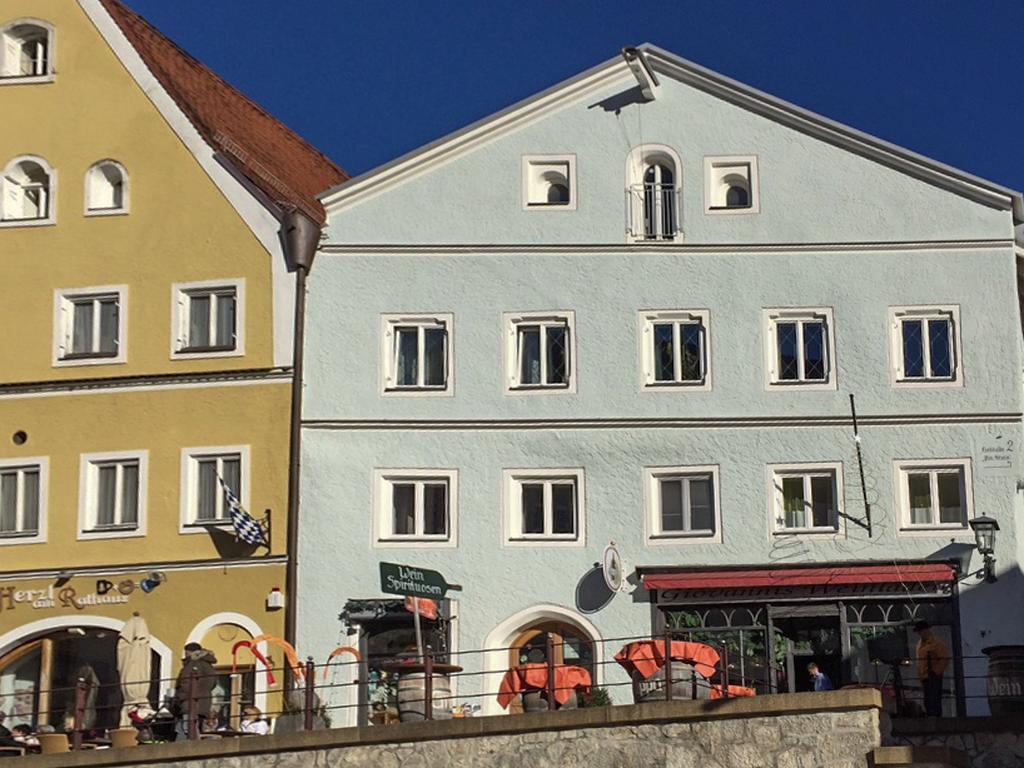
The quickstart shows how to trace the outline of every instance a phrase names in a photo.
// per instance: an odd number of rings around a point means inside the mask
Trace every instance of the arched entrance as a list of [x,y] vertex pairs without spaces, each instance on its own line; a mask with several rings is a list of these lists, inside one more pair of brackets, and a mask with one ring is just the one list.
[[[500,623],[485,639],[484,646],[489,649],[485,655],[485,679],[492,682],[495,688],[503,673],[512,666],[527,663],[543,663],[547,661],[547,639],[551,638],[554,652],[554,663],[581,666],[589,671],[594,685],[600,685],[602,677],[603,646],[600,635],[595,626],[580,614],[560,606],[549,604],[542,604],[523,610]],[[483,714],[499,714],[504,713],[493,696],[486,696],[483,705]],[[523,711],[515,701],[509,708],[509,713]]]
[[[246,615],[233,612],[221,612],[206,617],[193,628],[185,642],[196,642],[214,653],[217,660],[218,681],[212,695],[215,710],[219,711],[223,722],[235,722],[242,707],[252,703],[263,711],[267,710],[267,678],[266,671],[256,666],[252,654],[240,650],[237,667],[233,671],[231,650],[238,641],[249,641],[263,633],[259,625]],[[256,648],[263,654],[267,653],[266,643],[259,643]],[[282,658],[274,658],[274,665],[280,668],[286,661]]]

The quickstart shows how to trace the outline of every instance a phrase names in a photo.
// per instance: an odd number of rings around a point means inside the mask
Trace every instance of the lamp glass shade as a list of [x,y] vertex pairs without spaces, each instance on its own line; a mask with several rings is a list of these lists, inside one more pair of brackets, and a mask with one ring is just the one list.
[[994,553],[995,535],[999,528],[998,522],[991,518],[984,516],[970,520],[970,525],[974,532],[978,552],[983,555],[990,555]]

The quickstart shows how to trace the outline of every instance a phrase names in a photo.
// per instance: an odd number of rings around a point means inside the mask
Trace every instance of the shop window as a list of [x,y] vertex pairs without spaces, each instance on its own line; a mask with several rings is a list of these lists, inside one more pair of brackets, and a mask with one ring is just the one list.
[[399,545],[405,542],[432,543],[451,546],[455,544],[455,530],[457,487],[457,473],[453,470],[381,470],[376,473],[375,492],[377,545]]
[[714,540],[719,538],[718,471],[717,466],[695,467],[652,467],[645,470],[647,488],[648,524],[649,538],[653,541],[660,541],[686,539]]
[[44,459],[18,459],[0,461],[0,543],[23,543],[34,540],[41,540],[43,531],[46,491],[46,463]]
[[898,503],[902,518],[901,528],[905,531],[923,530],[961,530],[966,528],[970,517],[971,483],[971,464],[967,458],[948,461],[905,461],[896,463]]
[[575,392],[574,312],[550,313],[506,314],[506,368],[509,391],[525,393],[530,392]]
[[641,313],[642,333],[642,345],[643,385],[647,390],[670,389],[704,389],[710,386],[708,371],[708,311],[658,311]]
[[24,82],[38,82],[52,79],[54,55],[54,30],[47,22],[26,19],[9,23],[0,30],[2,41],[0,48],[0,84]]
[[507,542],[514,545],[535,545],[544,543],[558,545],[581,545],[584,541],[583,470],[505,470],[505,481]]
[[66,366],[121,363],[126,361],[127,344],[125,343],[127,287],[122,285],[62,290],[56,293],[56,308],[54,349],[55,355],[54,366]]
[[838,533],[843,495],[841,463],[770,467],[772,489],[774,532],[778,534],[799,533]]
[[4,170],[0,183],[0,226],[20,226],[38,224],[49,224],[54,222],[56,172],[41,158],[32,155],[13,159]]
[[93,165],[86,174],[86,215],[106,215],[128,213],[128,175],[124,166],[114,160],[104,160]]
[[818,309],[773,309],[764,311],[764,324],[767,385],[771,388],[836,389],[835,366],[835,351],[832,309]]
[[244,279],[176,284],[172,286],[173,330],[172,358],[216,357],[235,356],[244,354]]
[[453,319],[451,314],[444,315],[414,316],[385,315],[382,320],[382,363],[384,391],[388,394],[436,394],[450,393],[451,360],[450,341]]
[[182,455],[182,518],[183,530],[196,530],[208,525],[230,525],[230,509],[224,487],[229,488],[244,508],[248,510],[249,468],[249,446],[218,448],[184,448]]
[[962,378],[960,368],[961,348],[959,308],[954,306],[940,307],[917,307],[891,308],[890,313],[891,354],[893,362],[893,381],[896,386],[961,386]]
[[89,454],[82,457],[81,486],[83,495],[80,524],[82,538],[118,537],[128,535],[143,535],[145,531],[146,471],[148,463],[148,451],[126,453]]

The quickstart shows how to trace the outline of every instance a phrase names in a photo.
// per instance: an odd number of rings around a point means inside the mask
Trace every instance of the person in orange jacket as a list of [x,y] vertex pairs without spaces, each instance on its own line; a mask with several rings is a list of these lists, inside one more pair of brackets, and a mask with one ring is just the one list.
[[914,632],[920,637],[916,649],[916,660],[918,676],[921,681],[924,694],[925,711],[928,716],[942,717],[943,676],[951,658],[950,650],[932,631],[928,622],[919,620],[914,626]]

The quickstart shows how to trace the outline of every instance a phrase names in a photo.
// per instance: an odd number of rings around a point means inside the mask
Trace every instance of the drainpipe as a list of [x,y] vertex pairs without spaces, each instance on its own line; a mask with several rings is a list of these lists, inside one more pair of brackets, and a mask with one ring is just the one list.
[[288,504],[285,619],[285,639],[294,646],[297,639],[297,579],[300,490],[300,465],[305,297],[306,293],[306,279],[311,268],[320,238],[320,227],[308,217],[294,209],[286,215],[282,223],[281,235],[286,261],[294,267],[296,273],[293,334],[293,373],[291,397],[288,477]]

